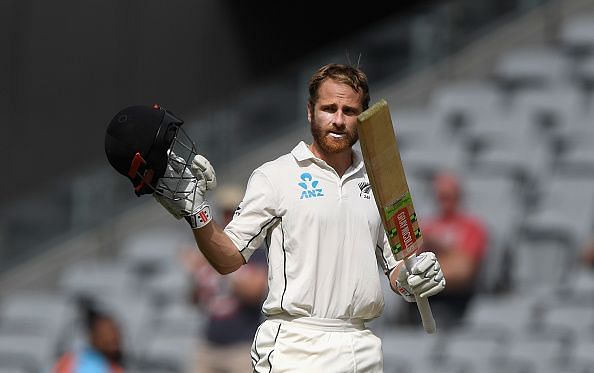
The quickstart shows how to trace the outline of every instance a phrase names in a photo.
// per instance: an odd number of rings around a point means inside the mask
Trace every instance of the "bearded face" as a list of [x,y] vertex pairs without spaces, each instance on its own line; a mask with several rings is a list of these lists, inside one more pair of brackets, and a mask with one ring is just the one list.
[[316,117],[314,115],[311,122],[311,131],[314,141],[318,144],[320,149],[325,153],[332,154],[344,152],[352,147],[358,140],[356,129],[350,129],[337,127],[333,128],[326,128],[330,125],[327,123],[319,123]]
[[321,151],[326,154],[334,154],[349,151],[353,145],[357,142],[358,136],[356,127],[357,121],[357,117],[362,111],[361,94],[355,91],[349,86],[345,84],[338,83],[332,80],[328,80],[320,85],[318,99],[315,105],[308,104],[308,116],[311,126],[311,130],[315,146]]

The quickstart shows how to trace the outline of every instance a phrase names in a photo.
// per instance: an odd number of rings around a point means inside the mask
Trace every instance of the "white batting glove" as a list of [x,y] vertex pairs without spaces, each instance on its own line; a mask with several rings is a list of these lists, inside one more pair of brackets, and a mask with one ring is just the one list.
[[169,156],[170,159],[163,177],[157,182],[156,189],[163,194],[153,193],[156,200],[177,219],[185,218],[193,229],[200,228],[206,225],[212,218],[210,207],[205,198],[206,192],[216,188],[216,175],[212,166],[208,160],[200,155],[196,155],[193,160],[190,167],[184,167],[185,160],[172,152]]
[[397,280],[397,290],[407,302],[415,302],[415,295],[422,297],[428,297],[436,294],[442,291],[445,287],[446,282],[439,263],[433,252],[423,252],[417,256],[417,261],[410,272],[403,266],[400,271]]

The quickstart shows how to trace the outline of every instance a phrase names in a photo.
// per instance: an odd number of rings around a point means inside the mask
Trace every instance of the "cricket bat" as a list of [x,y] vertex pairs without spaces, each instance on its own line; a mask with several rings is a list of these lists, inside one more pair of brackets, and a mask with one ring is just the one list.
[[[385,100],[381,100],[358,116],[358,132],[364,161],[378,209],[393,253],[397,260],[403,260],[409,272],[416,262],[416,253],[422,244],[422,236],[401,159],[388,105]],[[434,333],[436,329],[435,321],[432,314],[428,300],[417,296],[416,301],[421,317],[424,330],[429,333]]]

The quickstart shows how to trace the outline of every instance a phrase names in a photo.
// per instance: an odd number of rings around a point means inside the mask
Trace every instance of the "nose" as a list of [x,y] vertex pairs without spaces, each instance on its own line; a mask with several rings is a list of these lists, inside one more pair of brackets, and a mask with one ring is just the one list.
[[337,127],[338,128],[344,128],[346,125],[345,117],[344,113],[340,110],[337,110],[333,118],[333,125]]

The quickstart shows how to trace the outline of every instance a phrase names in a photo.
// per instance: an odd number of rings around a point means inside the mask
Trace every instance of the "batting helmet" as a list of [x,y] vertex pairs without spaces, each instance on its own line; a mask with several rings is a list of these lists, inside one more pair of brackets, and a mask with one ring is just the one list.
[[[131,180],[137,197],[144,194],[161,193],[156,187],[158,180],[162,178],[173,154],[178,162],[183,159],[185,168],[196,153],[194,144],[180,127],[184,122],[169,111],[157,105],[151,106],[132,106],[124,108],[115,115],[108,126],[105,139],[105,151],[109,162],[118,172]],[[174,147],[179,149],[176,156],[173,151]],[[179,154],[183,153],[182,159]]]

